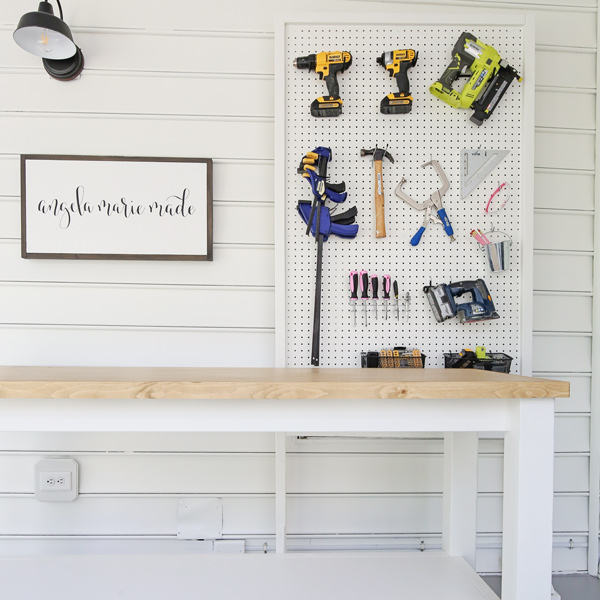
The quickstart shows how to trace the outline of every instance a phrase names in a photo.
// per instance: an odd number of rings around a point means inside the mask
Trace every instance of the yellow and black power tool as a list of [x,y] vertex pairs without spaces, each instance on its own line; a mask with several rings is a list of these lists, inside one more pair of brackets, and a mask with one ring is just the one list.
[[352,65],[352,57],[350,53],[345,51],[335,51],[331,52],[324,52],[296,58],[293,63],[296,68],[303,69],[313,70],[318,73],[320,79],[324,79],[326,84],[329,96],[321,97],[312,102],[311,107],[311,115],[315,117],[338,117],[342,112],[342,108],[343,102],[339,95],[339,85],[337,79],[337,74],[345,71]]
[[410,93],[410,85],[408,77],[408,70],[417,64],[418,53],[411,49],[401,49],[382,53],[381,57],[376,58],[378,64],[384,67],[389,73],[390,77],[395,77],[398,87],[398,92],[389,94],[380,102],[380,112],[384,114],[405,114],[411,111],[413,99]]
[[[452,50],[453,59],[438,81],[430,85],[430,92],[434,95],[455,108],[471,108],[475,111],[470,120],[480,127],[485,120],[489,118],[514,79],[522,80],[518,72],[504,61],[493,47],[480,41],[471,33],[463,32]],[[454,90],[452,86],[458,77],[470,77],[469,81],[465,84],[461,92]]]

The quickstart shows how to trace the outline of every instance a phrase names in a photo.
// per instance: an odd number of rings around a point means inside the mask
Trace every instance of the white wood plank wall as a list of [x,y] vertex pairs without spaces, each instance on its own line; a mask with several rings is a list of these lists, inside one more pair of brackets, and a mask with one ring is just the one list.
[[[38,60],[18,49],[11,36],[19,16],[36,8],[29,0],[1,0],[0,41],[0,282],[0,364],[46,365],[265,366],[274,365],[273,128],[273,18],[276,11],[298,11],[299,3],[285,0],[211,2],[180,0],[156,7],[140,0],[64,1],[65,17],[85,55],[86,67],[80,80],[65,84],[48,79]],[[570,380],[573,398],[556,402],[554,569],[563,573],[588,571],[588,536],[599,528],[590,518],[590,469],[599,450],[590,446],[592,415],[592,327],[596,146],[597,1],[593,0],[362,2],[331,0],[326,12],[478,12],[527,9],[536,15],[536,166],[534,285],[534,374]],[[0,553],[81,552],[210,552],[211,542],[177,540],[177,505],[180,497],[223,497],[225,538],[246,538],[247,551],[273,550],[274,438],[266,435],[30,435],[0,434]],[[214,157],[215,161],[215,261],[211,264],[136,262],[23,261],[19,254],[19,153],[101,154]],[[289,526],[292,548],[378,547],[440,548],[442,474],[441,439],[302,439],[289,441]],[[481,440],[477,567],[480,572],[500,571],[502,440]],[[33,464],[44,456],[70,456],[80,462],[81,494],[75,503],[38,503],[33,496]],[[302,12],[323,12],[322,1],[304,0]]]

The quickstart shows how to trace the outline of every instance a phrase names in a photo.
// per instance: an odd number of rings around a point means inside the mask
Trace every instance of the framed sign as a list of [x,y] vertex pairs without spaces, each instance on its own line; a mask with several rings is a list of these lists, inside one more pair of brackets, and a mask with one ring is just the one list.
[[21,212],[22,258],[31,258],[166,260],[212,260],[213,230],[212,207],[212,160],[200,158],[175,158],[21,155]]

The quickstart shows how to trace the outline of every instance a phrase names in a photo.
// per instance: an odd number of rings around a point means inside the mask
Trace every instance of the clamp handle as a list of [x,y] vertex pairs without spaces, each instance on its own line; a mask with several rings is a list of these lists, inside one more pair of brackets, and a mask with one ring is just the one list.
[[417,246],[421,240],[422,237],[426,229],[423,225],[421,227],[413,237],[410,241],[411,246]]
[[442,222],[444,228],[446,233],[449,237],[453,238],[454,233],[445,209],[446,208],[441,208],[437,213]]

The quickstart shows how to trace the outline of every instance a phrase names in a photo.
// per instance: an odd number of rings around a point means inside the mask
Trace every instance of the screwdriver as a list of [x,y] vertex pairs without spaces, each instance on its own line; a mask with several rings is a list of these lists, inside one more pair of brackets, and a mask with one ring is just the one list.
[[366,300],[369,298],[368,293],[368,284],[369,286],[368,272],[363,270],[360,273],[360,278],[361,298],[363,301],[363,305],[365,317],[365,326],[368,326],[367,305]]
[[398,290],[398,285],[397,280],[394,280],[393,285],[394,295],[396,300],[397,320],[399,320],[400,319],[399,314],[399,309]]
[[382,286],[383,297],[385,308],[385,317],[388,321],[388,305],[390,298],[390,275],[384,275],[382,278],[383,281]]
[[351,305],[353,305],[354,313],[354,327],[358,326],[357,325],[356,314],[356,302],[358,299],[358,271],[350,271],[350,288],[351,292],[350,301]]
[[377,302],[379,298],[378,295],[378,278],[376,274],[372,274],[371,277],[372,298],[374,301],[375,313],[375,317],[376,321],[378,317],[377,314]]

